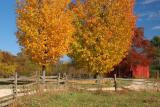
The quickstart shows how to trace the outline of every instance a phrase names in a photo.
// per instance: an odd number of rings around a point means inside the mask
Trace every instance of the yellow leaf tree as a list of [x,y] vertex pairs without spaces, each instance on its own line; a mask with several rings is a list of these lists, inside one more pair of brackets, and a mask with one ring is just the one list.
[[135,1],[133,0],[86,0],[82,3],[81,0],[76,0],[78,1],[74,4],[70,5],[70,6],[73,11],[75,15],[75,19],[74,22],[76,30],[76,32],[74,36],[75,42],[73,42],[72,47],[72,51],[70,55],[75,62],[92,72],[99,73],[106,73],[112,71],[114,67],[115,66],[120,63],[125,56],[126,56],[129,49],[131,45],[132,38],[134,34],[134,30],[135,26],[136,18],[133,11]]
[[69,49],[68,49],[70,44],[72,40],[72,33],[74,29],[73,25],[72,24],[72,16],[71,11],[69,11],[67,7],[70,2],[70,0],[18,0],[17,3],[17,26],[18,30],[17,32],[17,36],[19,43],[25,51],[26,53],[32,57],[32,60],[42,65],[43,75],[43,79],[45,79],[45,66],[51,63],[54,63],[62,56],[67,53]]

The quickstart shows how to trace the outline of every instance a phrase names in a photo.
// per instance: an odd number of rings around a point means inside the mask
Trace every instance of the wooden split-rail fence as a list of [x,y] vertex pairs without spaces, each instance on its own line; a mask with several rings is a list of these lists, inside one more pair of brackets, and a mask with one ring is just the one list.
[[[14,103],[17,98],[17,97],[26,95],[31,94],[32,94],[36,93],[37,87],[36,89],[37,85],[44,85],[41,83],[43,83],[41,79],[41,76],[38,80],[30,78],[31,79],[18,78],[18,76],[16,72],[14,78],[10,79],[1,79],[0,81],[13,81],[12,85],[13,86],[9,89],[13,91],[12,92],[11,94],[6,96],[0,97],[0,107],[6,107]],[[66,83],[67,79],[65,76],[65,78],[61,78],[60,75],[60,74],[57,76],[47,76],[45,77],[45,81],[46,83],[50,83],[51,82],[53,84],[58,85]],[[24,85],[18,85],[19,80],[20,81],[28,81],[32,82]]]
[[[137,84],[145,82],[145,84],[153,84],[153,82],[149,80],[128,79],[120,78],[116,78],[116,75],[114,75],[114,78],[102,78],[100,77],[96,79],[68,79],[67,76],[61,77],[61,75],[59,74],[56,76],[46,76],[45,79],[45,82],[43,82],[44,80],[43,80],[44,78],[41,77],[37,79],[33,78],[29,79],[26,80],[28,81],[32,81],[31,83],[24,85],[18,85],[18,83],[21,79],[17,77],[17,74],[15,74],[14,82],[13,83],[13,87],[11,88],[13,92],[11,95],[6,95],[8,96],[2,97],[0,99],[0,107],[4,107],[14,103],[14,102],[17,98],[17,97],[21,96],[28,95],[36,93],[38,89],[40,89],[38,85],[42,86],[45,89],[53,89],[58,87],[60,90],[62,85],[62,89],[67,86],[68,89],[68,87],[70,88],[86,90],[90,91],[94,91],[100,89],[104,89],[112,87],[112,91],[116,91],[120,88],[126,88],[123,86],[128,86],[134,83],[140,82]],[[12,79],[7,79],[10,80]],[[51,83],[51,88],[50,86]],[[47,86],[48,88],[45,87]]]

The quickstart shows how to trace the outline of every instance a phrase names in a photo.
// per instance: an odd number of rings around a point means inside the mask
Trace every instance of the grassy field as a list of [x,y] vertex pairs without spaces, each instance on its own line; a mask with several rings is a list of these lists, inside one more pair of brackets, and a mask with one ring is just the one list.
[[160,92],[136,92],[130,91],[132,92],[116,92],[118,93],[112,92],[102,92],[98,93],[84,92],[53,92],[47,93],[31,96],[25,96],[18,99],[18,102],[17,107],[160,107]]

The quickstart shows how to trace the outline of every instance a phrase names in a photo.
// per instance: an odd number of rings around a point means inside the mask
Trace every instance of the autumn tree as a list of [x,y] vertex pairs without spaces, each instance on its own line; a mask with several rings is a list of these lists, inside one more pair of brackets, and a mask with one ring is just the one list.
[[132,47],[130,51],[129,52],[128,57],[128,61],[132,66],[137,65],[147,65],[151,64],[154,53],[154,49],[150,41],[146,39],[145,40],[144,33],[144,28],[142,27],[138,27],[140,28],[135,29],[135,34],[132,41]]
[[87,69],[88,69],[88,71],[100,73],[109,72],[113,70],[113,67],[120,63],[124,57],[128,54],[128,49],[129,49],[131,45],[132,37],[134,34],[134,30],[135,26],[136,18],[133,11],[134,5],[135,0],[86,0],[82,2],[80,1],[82,0],[77,0],[77,2],[76,3],[71,5],[71,8],[75,14],[75,18],[74,22],[76,30],[76,32],[74,35],[75,42],[72,45],[72,51],[70,54],[71,58],[78,64]]
[[43,79],[45,79],[45,66],[51,63],[55,63],[60,57],[68,52],[68,47],[72,40],[72,33],[74,29],[71,23],[72,22],[72,18],[71,11],[69,11],[67,7],[68,3],[70,3],[70,0],[21,0],[17,1],[17,26],[18,30],[17,32],[17,36],[19,43],[25,51],[27,54],[31,56],[32,60],[36,62],[42,66],[43,74]]

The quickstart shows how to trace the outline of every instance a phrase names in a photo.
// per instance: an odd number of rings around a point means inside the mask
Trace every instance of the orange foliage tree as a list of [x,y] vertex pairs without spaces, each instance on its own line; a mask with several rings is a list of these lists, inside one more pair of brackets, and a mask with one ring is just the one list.
[[[67,6],[69,2],[70,4],[70,0],[18,0],[17,3],[17,26],[18,30],[17,32],[17,36],[19,43],[25,51],[27,54],[31,56],[33,61],[37,62],[38,64],[42,65],[43,73],[45,75],[45,68],[47,64],[54,63],[62,56],[68,52],[68,48],[72,40],[72,33],[74,30],[74,28],[72,24],[72,16],[71,11],[67,9]],[[44,77],[45,80],[45,76]]]
[[83,67],[87,69],[91,72],[101,73],[108,72],[112,71],[114,66],[120,63],[125,56],[126,56],[131,45],[132,37],[134,34],[134,30],[135,26],[136,18],[133,11],[135,1],[133,0],[86,0],[82,2],[80,1],[82,0],[77,0],[77,2],[76,3],[71,5],[71,8],[75,14],[75,18],[74,22],[76,30],[76,32],[74,36],[75,42],[73,42],[72,47],[71,46],[72,51],[70,54],[71,58],[78,64]]

